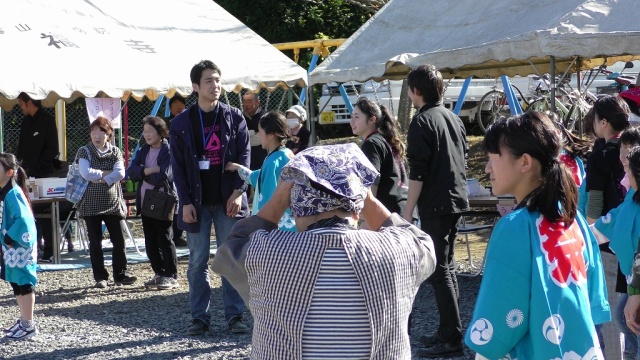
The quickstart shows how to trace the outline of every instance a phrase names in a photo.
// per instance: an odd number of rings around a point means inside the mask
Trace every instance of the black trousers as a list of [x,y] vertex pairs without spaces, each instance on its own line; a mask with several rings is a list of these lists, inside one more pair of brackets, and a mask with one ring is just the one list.
[[88,232],[90,256],[94,278],[96,282],[109,279],[109,274],[104,265],[104,256],[102,248],[102,222],[104,222],[109,232],[112,244],[113,244],[112,257],[113,277],[115,281],[121,280],[126,276],[127,262],[125,251],[125,242],[121,223],[122,217],[114,215],[101,215],[97,216],[88,216],[84,217]]
[[172,227],[172,221],[157,220],[143,215],[141,215],[142,222],[145,239],[145,245],[146,253],[150,261],[154,273],[161,276],[177,278],[177,261],[175,244],[173,240]]
[[455,273],[454,245],[457,232],[457,223],[460,217],[460,214],[448,214],[440,216],[427,218],[421,217],[421,227],[423,231],[430,235],[433,241],[437,264],[434,273],[428,278],[428,282],[433,286],[434,293],[439,313],[440,321],[438,331],[439,342],[448,343],[460,342],[462,339],[462,329],[459,311],[459,292],[457,280]]
[[178,211],[176,208],[173,219],[172,226],[174,245],[175,247],[175,241],[181,238],[183,233],[183,230],[178,228]]

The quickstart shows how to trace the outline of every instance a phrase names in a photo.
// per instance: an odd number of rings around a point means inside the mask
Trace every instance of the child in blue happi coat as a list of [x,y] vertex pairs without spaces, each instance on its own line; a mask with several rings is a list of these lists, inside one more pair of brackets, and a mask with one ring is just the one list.
[[27,177],[23,168],[19,166],[14,155],[9,153],[0,153],[0,242],[2,246],[2,261],[0,274],[3,280],[9,282],[13,289],[20,312],[20,317],[14,325],[4,331],[6,338],[13,340],[23,340],[37,335],[38,331],[33,316],[35,297],[34,291],[37,281],[36,272],[37,262],[36,229],[34,217],[29,199],[26,195],[27,191],[25,186]]
[[[640,235],[640,195],[637,191],[637,179],[640,179],[640,145],[640,135],[636,130],[634,135],[638,135],[634,143],[624,142],[630,140],[630,135],[625,131],[621,137],[621,146],[620,155],[630,187],[622,204],[612,210],[604,216],[599,218],[591,227],[599,243],[609,242],[610,247],[616,255],[622,272],[625,276],[629,285],[632,273],[632,266]],[[625,335],[625,354],[632,358],[640,359],[639,338],[629,328],[625,320],[624,309],[629,296],[626,292],[620,295],[614,311],[613,319],[617,327]]]
[[[259,130],[258,134],[260,139],[262,148],[267,150],[268,154],[263,163],[260,169],[252,171],[248,168],[232,162],[228,162],[225,170],[232,171],[238,171],[241,178],[255,189],[253,199],[251,213],[253,215],[257,214],[261,207],[271,199],[277,185],[281,170],[289,161],[294,156],[293,152],[284,145],[289,136],[288,133],[288,126],[285,117],[278,111],[268,111],[259,121]],[[281,219],[278,225],[281,230],[292,231],[296,231],[294,219],[290,215],[289,210],[287,210]]]
[[611,320],[601,260],[596,241],[585,220],[577,211],[577,187],[570,172],[559,160],[562,144],[560,137],[551,120],[542,113],[532,112],[519,116],[500,120],[489,128],[484,140],[484,148],[489,158],[485,170],[489,175],[493,191],[497,195],[514,194],[519,204],[513,212],[500,219],[493,230],[487,252],[486,266],[472,319],[465,336],[465,343],[478,354],[477,358],[544,359],[556,358],[603,359],[603,354],[596,334],[595,325]]

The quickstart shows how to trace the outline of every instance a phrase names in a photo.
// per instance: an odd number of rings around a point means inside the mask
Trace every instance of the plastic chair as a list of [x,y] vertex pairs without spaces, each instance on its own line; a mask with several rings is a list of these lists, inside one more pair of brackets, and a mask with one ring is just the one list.
[[[486,257],[486,247],[480,264],[477,268],[473,263],[468,235],[471,234],[493,229],[495,223],[500,216],[500,213],[496,210],[485,210],[473,211],[469,211],[463,212],[458,225],[458,235],[464,235],[467,249],[469,265],[471,269],[475,269],[475,272],[471,273],[458,273],[457,276],[468,276],[473,277],[479,275],[483,270]],[[468,223],[468,217],[488,217],[494,219],[488,224],[478,224]]]

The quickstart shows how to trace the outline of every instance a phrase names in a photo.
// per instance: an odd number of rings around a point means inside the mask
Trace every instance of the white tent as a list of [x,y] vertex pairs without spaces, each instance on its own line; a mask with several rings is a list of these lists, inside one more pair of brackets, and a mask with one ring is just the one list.
[[410,69],[427,63],[436,65],[446,77],[525,75],[535,72],[529,60],[542,72],[550,72],[550,56],[556,57],[556,70],[564,72],[576,56],[580,56],[579,67],[584,70],[605,63],[609,65],[617,61],[629,61],[640,55],[640,23],[636,18],[640,11],[640,0],[474,0],[440,1],[392,0],[311,73],[309,79],[311,84],[373,79],[403,79]]
[[130,95],[139,101],[144,95],[153,100],[160,94],[172,95],[176,91],[184,95],[191,94],[190,68],[201,59],[209,59],[221,68],[223,88],[228,91],[238,91],[243,88],[255,89],[263,87],[306,85],[307,72],[211,0],[22,0],[17,1],[3,1],[0,12],[0,47],[3,51],[0,73],[0,106],[8,110],[17,103],[15,99],[22,90],[35,99],[43,99],[44,106],[53,106],[58,99],[72,100],[79,97],[93,97],[97,94],[125,99]]

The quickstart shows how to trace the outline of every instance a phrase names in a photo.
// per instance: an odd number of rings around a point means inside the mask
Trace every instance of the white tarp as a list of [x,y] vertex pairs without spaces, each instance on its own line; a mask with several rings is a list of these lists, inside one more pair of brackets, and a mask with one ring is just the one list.
[[224,90],[237,92],[242,88],[256,89],[262,87],[306,85],[307,72],[211,0],[22,0],[18,1],[2,0],[0,11],[0,47],[3,51],[0,63],[0,106],[8,110],[17,103],[16,97],[22,90],[36,99],[44,99],[44,106],[52,106],[58,98],[72,100],[79,97],[93,97],[97,95],[126,99],[130,95],[138,100],[145,95],[153,100],[160,94],[172,95],[176,91],[186,96],[191,93],[190,69],[200,60],[209,59],[221,68]]
[[609,65],[621,60],[631,60],[640,54],[640,21],[636,18],[640,12],[640,0],[464,0],[450,1],[392,0],[311,73],[309,79],[311,84],[387,78],[392,79],[403,79],[410,69],[427,63],[436,65],[446,77],[525,75],[535,72],[528,60],[532,61],[541,72],[549,72],[549,56],[556,56],[556,70],[564,72],[575,55],[581,57],[581,69],[591,68],[605,62]]

